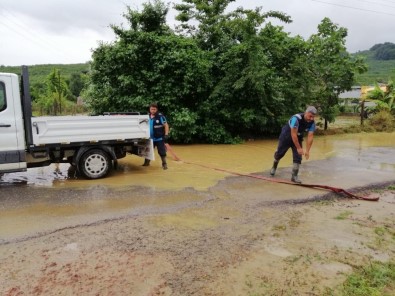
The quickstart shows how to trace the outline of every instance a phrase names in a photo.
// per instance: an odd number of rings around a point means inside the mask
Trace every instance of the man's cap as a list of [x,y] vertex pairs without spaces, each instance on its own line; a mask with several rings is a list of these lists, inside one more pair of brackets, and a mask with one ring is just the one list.
[[306,114],[307,112],[311,113],[315,115],[317,114],[317,109],[313,106],[308,106],[306,110]]

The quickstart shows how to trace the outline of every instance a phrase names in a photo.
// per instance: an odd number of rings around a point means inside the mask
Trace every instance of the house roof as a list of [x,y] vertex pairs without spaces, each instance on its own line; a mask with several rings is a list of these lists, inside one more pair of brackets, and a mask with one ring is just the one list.
[[344,99],[354,98],[358,98],[358,100],[361,96],[361,88],[353,87],[352,90],[344,92],[340,94],[339,93],[339,98]]

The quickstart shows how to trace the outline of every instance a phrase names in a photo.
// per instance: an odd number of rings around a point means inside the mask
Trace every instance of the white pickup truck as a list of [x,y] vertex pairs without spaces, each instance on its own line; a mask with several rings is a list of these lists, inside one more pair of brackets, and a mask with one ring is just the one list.
[[89,179],[95,179],[105,177],[117,163],[117,159],[125,157],[128,153],[154,160],[153,146],[150,136],[149,120],[148,115],[132,114],[111,114],[95,116],[56,116],[34,117],[32,115],[28,70],[26,66],[23,66],[20,83],[17,74],[0,73],[0,176],[5,173],[24,171],[31,167],[46,166],[52,163],[66,162],[75,166],[80,174]]

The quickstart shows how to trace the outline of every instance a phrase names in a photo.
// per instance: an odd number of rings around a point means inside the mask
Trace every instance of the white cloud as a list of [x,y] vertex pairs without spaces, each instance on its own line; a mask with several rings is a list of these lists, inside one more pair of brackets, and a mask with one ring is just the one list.
[[[91,57],[91,50],[97,47],[99,41],[111,42],[115,38],[109,25],[114,24],[118,25],[127,21],[121,16],[126,10],[126,4],[139,11],[146,0],[82,0],[78,1],[68,0],[1,0],[0,5],[0,65],[10,65],[56,63],[79,63],[89,61]],[[305,38],[317,32],[317,26],[324,17],[328,17],[334,22],[348,29],[347,46],[350,52],[367,49],[376,43],[395,42],[395,24],[393,20],[395,16],[395,1],[383,0],[280,0],[273,1],[244,0],[237,0],[231,7],[243,6],[245,8],[254,8],[261,5],[264,11],[274,10],[281,11],[291,16],[293,20],[292,24],[282,24],[284,30],[294,35],[298,34]],[[171,12],[169,21],[173,21],[175,13]]]

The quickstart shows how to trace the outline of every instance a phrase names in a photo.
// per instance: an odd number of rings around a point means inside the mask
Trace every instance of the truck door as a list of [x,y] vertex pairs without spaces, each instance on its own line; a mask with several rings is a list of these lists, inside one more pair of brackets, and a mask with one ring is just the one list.
[[23,122],[19,90],[18,79],[17,75],[13,74],[0,74],[0,173],[3,173],[17,171],[26,170],[24,133],[23,126]]

